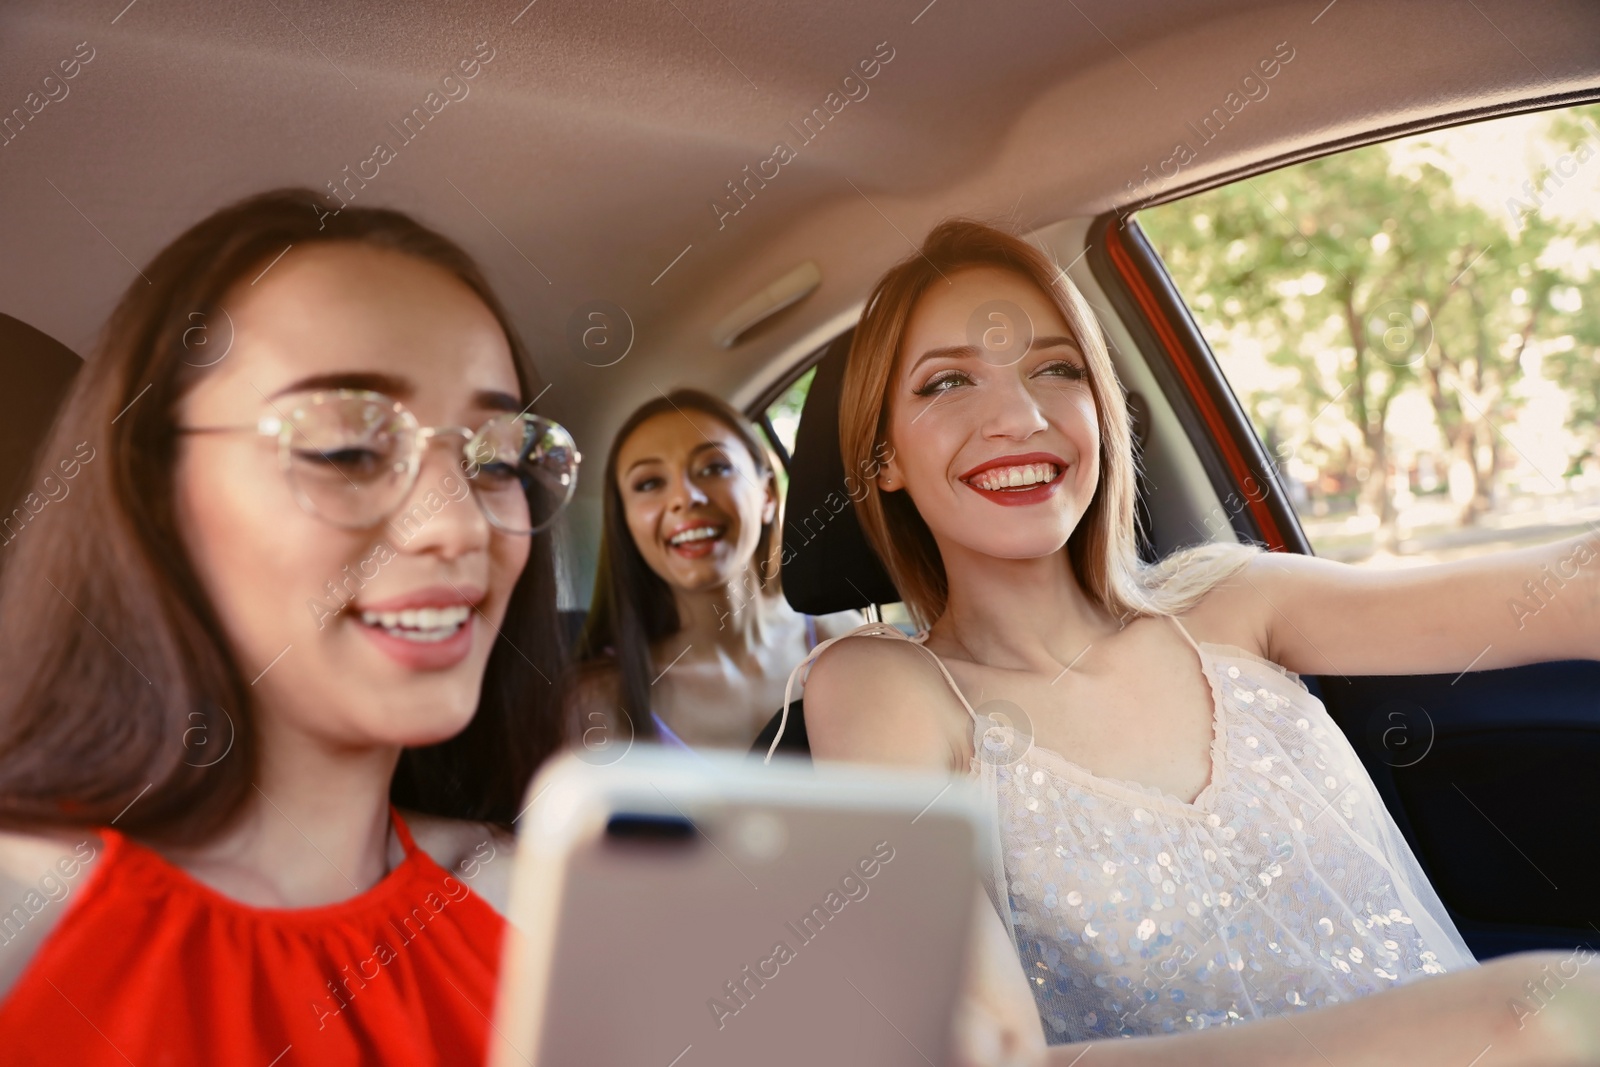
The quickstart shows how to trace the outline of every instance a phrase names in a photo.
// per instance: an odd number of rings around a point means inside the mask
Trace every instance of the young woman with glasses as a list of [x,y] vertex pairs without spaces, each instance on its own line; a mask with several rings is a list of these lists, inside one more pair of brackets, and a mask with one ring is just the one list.
[[579,456],[563,428],[531,412],[538,377],[504,310],[471,260],[454,244],[395,211],[356,208],[319,221],[316,194],[292,190],[263,195],[218,212],[175,239],[128,288],[38,459],[42,473],[76,456],[74,491],[8,546],[0,595],[0,1058],[9,1063],[481,1063],[487,1046],[511,859],[508,831],[534,768],[561,743],[556,683],[562,664],[548,528],[573,492]]

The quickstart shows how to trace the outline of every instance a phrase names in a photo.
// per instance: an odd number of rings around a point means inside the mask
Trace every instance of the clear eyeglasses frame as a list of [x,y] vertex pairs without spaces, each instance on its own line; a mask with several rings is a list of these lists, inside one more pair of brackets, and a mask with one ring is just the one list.
[[[403,403],[378,392],[351,389],[300,393],[268,401],[267,409],[254,425],[179,427],[182,434],[251,432],[276,441],[280,467],[300,508],[339,529],[369,529],[394,517],[416,489],[427,447],[436,439],[460,439],[456,467],[490,524],[504,533],[529,536],[545,531],[556,521],[574,493],[581,456],[569,432],[558,423],[530,413],[497,414],[475,429],[459,426],[424,427]],[[455,489],[442,483],[443,498],[455,499]],[[436,509],[418,504],[426,513],[424,522]]]

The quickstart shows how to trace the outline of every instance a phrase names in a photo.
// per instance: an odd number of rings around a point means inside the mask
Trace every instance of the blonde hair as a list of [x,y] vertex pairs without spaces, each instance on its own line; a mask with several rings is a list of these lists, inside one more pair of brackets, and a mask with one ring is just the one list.
[[[1138,557],[1135,527],[1135,460],[1125,396],[1090,306],[1063,270],[1037,248],[1021,238],[976,221],[951,218],[932,229],[920,250],[887,272],[872,291],[852,342],[843,381],[840,408],[840,450],[846,469],[865,469],[887,432],[889,398],[909,321],[918,302],[932,283],[963,267],[992,266],[1011,271],[1034,283],[1057,307],[1084,355],[1099,425],[1099,479],[1096,491],[1065,548],[1076,577],[1091,600],[1121,620],[1147,615],[1182,615],[1216,585],[1242,569],[1260,549],[1233,543],[1206,544],[1178,552],[1151,566]],[[870,478],[856,508],[861,525],[918,626],[929,627],[945,612],[949,584],[933,534],[905,492],[885,493]]]

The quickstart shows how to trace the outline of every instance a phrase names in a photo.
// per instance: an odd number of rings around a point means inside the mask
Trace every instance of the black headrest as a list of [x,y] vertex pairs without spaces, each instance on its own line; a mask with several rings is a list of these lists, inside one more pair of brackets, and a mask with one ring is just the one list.
[[25,483],[74,377],[82,362],[71,349],[31,326],[8,315],[0,314],[0,514],[7,514],[30,491]]
[[839,405],[843,378],[853,330],[834,340],[818,365],[804,404],[789,472],[782,551],[782,588],[787,599],[798,612],[815,615],[898,602],[901,598],[859,526],[854,501],[862,497],[864,480],[875,472],[854,472],[847,478],[839,448]]

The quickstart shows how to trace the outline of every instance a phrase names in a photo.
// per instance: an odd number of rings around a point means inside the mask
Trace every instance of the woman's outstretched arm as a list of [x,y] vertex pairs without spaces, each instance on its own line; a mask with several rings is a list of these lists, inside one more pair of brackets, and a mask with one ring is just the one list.
[[1290,553],[1264,553],[1210,594],[1216,607],[1246,621],[1272,660],[1304,674],[1377,675],[1444,673],[1500,668],[1560,659],[1600,659],[1600,533],[1592,532],[1554,544],[1494,553],[1471,559],[1398,570],[1376,570]]
[[[1419,980],[1394,990],[1334,1006],[1195,1034],[1095,1042],[1087,1062],[1108,1067],[1167,1065],[1190,1067],[1329,1067],[1375,1067],[1400,1064],[1413,1067],[1547,1067],[1600,1063],[1600,977],[1591,952],[1582,966],[1571,956],[1558,953],[1527,953],[1495,960],[1481,967]],[[1092,1046],[1056,1046],[1042,1062],[1049,1067],[1067,1067]],[[1546,989],[1542,1005],[1526,991],[1529,982]],[[1550,976],[1563,967],[1570,976],[1557,983]]]
[[1034,1001],[1014,951],[989,900],[980,893],[963,996],[954,1019],[954,1063],[959,1067],[1131,1067],[1539,1067],[1600,1063],[1600,954],[1583,948],[1571,953],[1525,953],[1498,959],[1476,968],[1414,981],[1399,988],[1333,1006],[1201,1032],[1099,1041],[1046,1048]]

